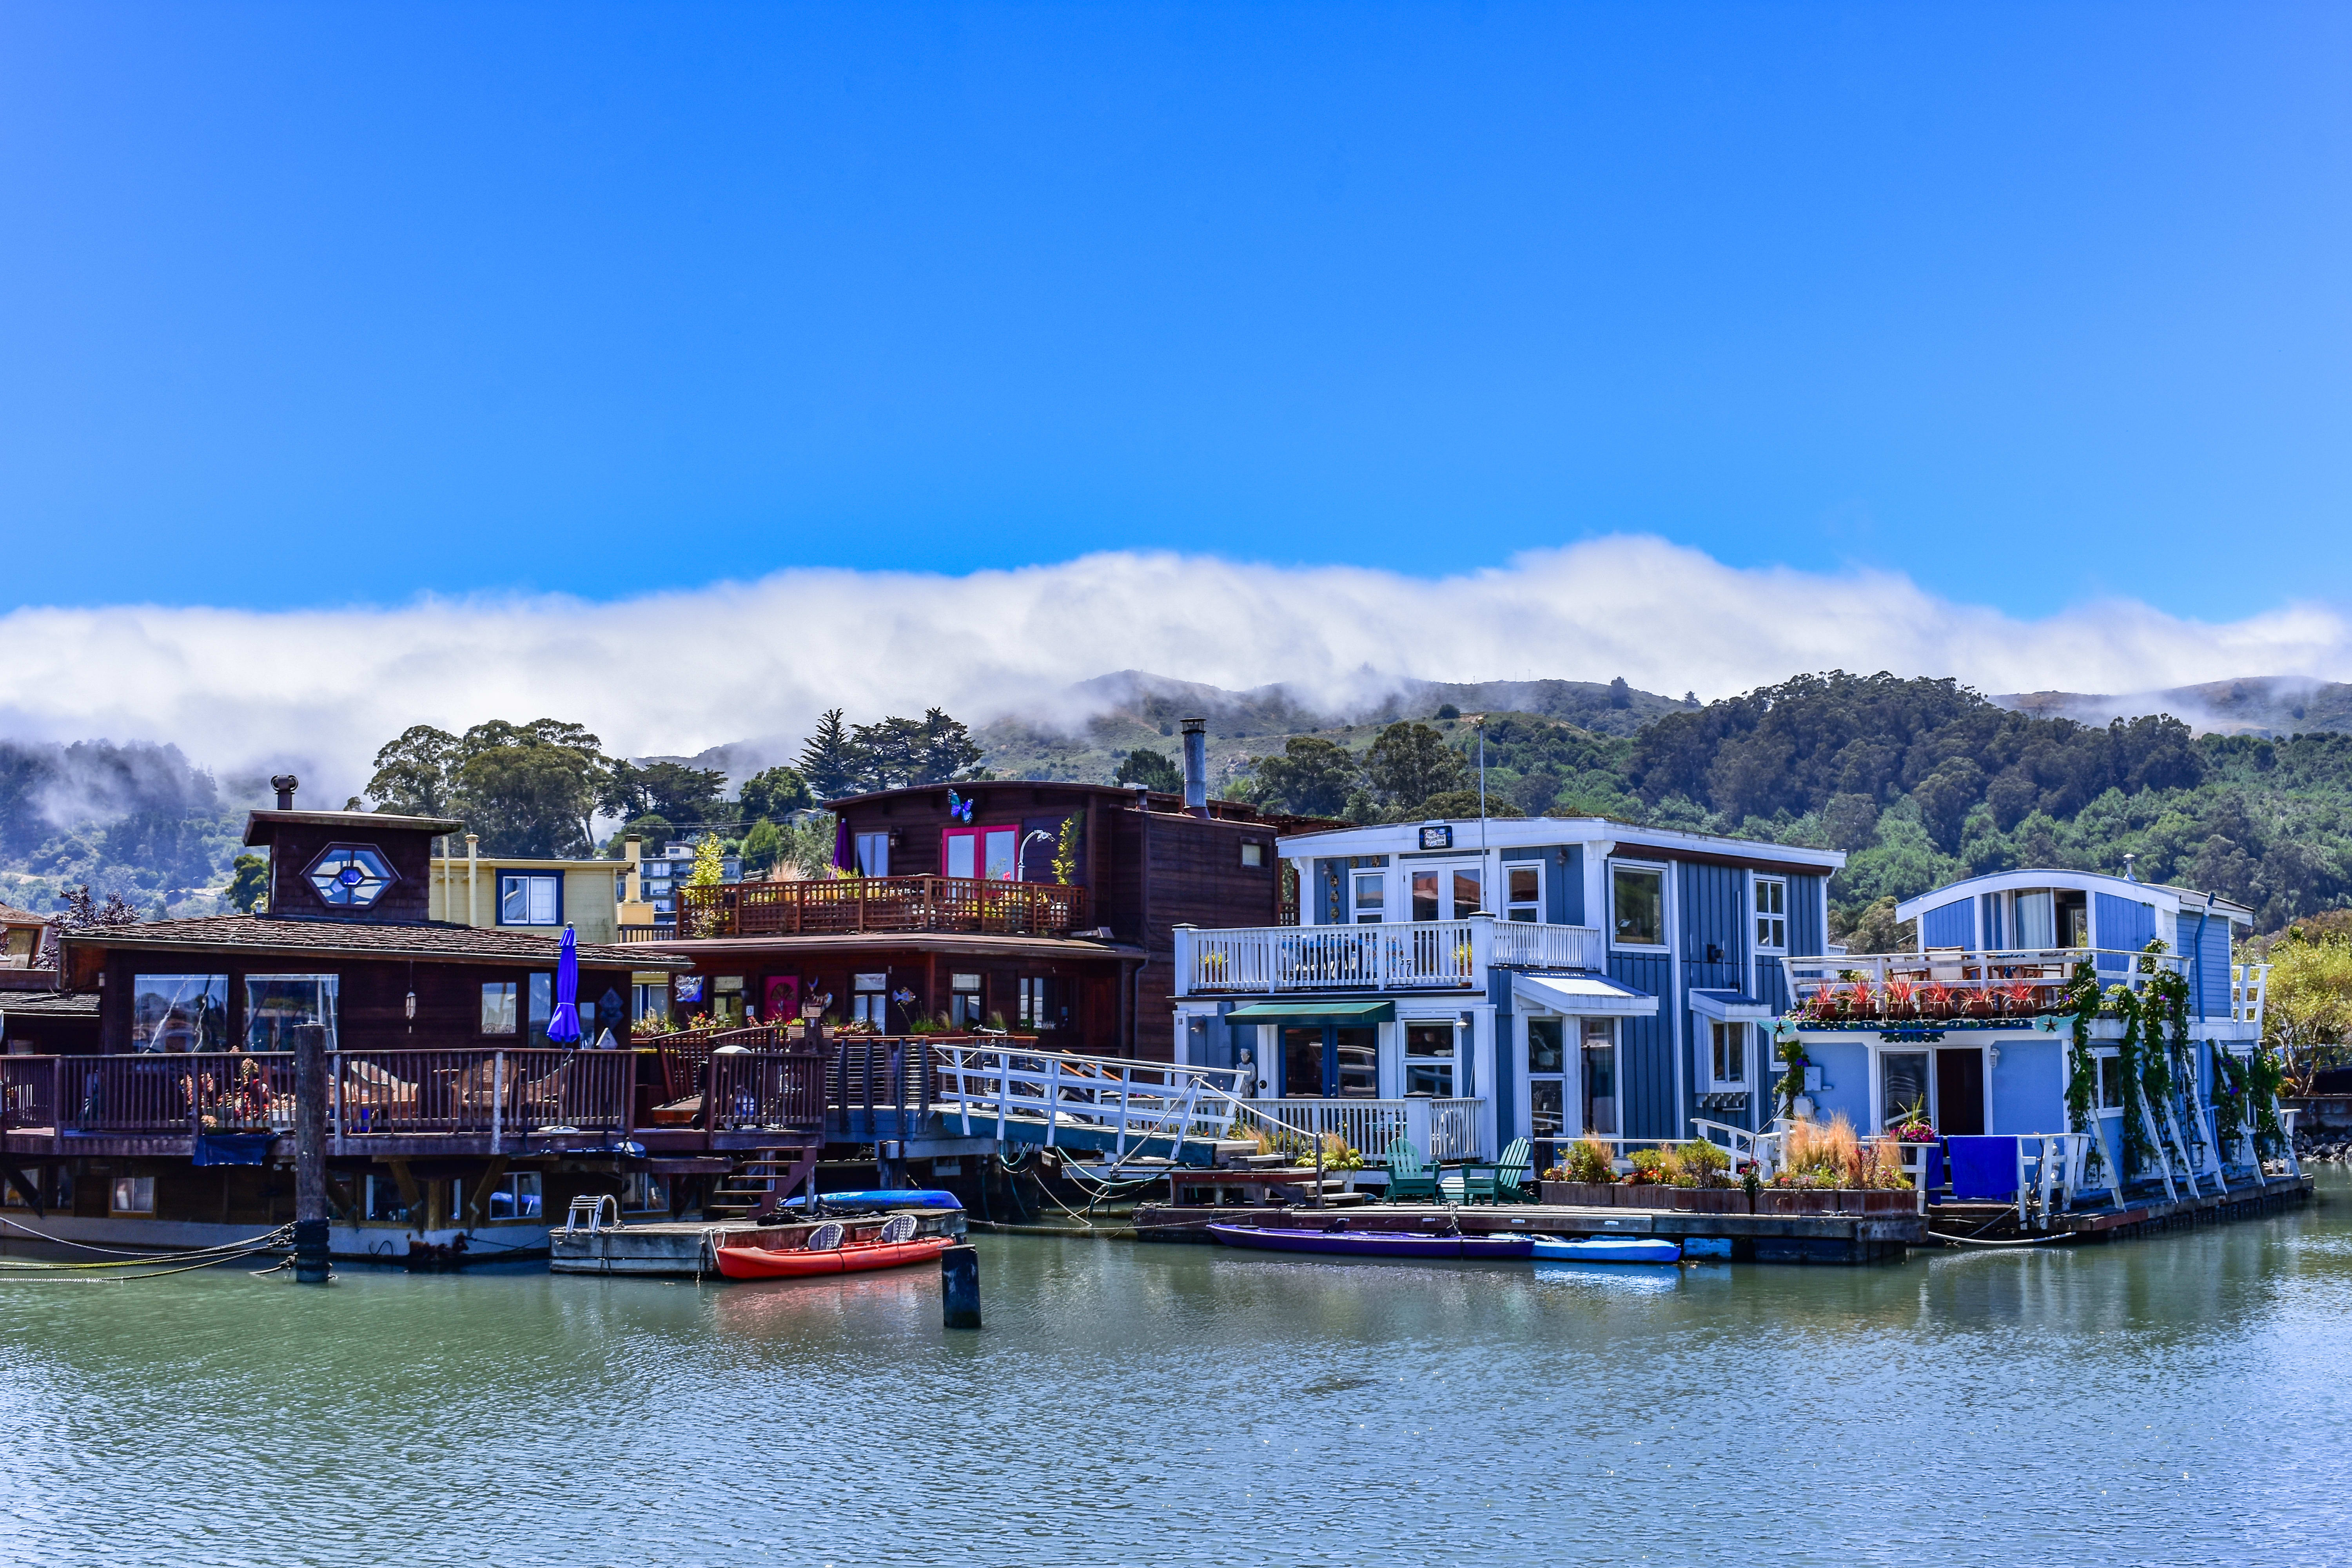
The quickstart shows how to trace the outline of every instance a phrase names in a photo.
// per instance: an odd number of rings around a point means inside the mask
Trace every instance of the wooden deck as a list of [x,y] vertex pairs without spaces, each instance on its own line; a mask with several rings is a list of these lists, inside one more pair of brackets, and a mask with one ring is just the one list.
[[1342,1220],[1349,1230],[1419,1231],[1457,1224],[1465,1234],[1523,1233],[1575,1237],[1642,1235],[1678,1240],[1717,1239],[1728,1241],[1734,1260],[1803,1263],[1855,1264],[1899,1260],[1910,1247],[1927,1244],[1926,1223],[1916,1215],[1884,1216],[1801,1216],[1700,1214],[1677,1211],[1584,1208],[1536,1205],[1455,1207],[1402,1205],[1340,1208],[1141,1205],[1136,1209],[1132,1225],[1138,1241],[1210,1243],[1206,1226],[1213,1222],[1278,1228],[1323,1228]]
[[2116,1208],[2062,1213],[2051,1216],[2046,1228],[2020,1227],[2013,1205],[1991,1203],[1944,1203],[1928,1205],[1929,1245],[1958,1245],[1969,1241],[2048,1240],[2053,1241],[2103,1241],[2147,1236],[2164,1231],[2263,1216],[2310,1203],[2315,1186],[2309,1176],[2282,1175],[2268,1177],[2262,1185],[2242,1184],[2221,1193],[2175,1200],[2152,1199]]

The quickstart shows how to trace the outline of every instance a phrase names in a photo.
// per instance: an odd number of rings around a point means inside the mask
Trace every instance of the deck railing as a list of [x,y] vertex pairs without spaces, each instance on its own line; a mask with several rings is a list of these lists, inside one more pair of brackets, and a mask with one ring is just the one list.
[[1368,1164],[1381,1164],[1397,1138],[1405,1138],[1425,1162],[1477,1160],[1488,1156],[1482,1139],[1483,1100],[1473,1098],[1431,1098],[1378,1099],[1297,1097],[1242,1100],[1234,1129],[1238,1135],[1255,1126],[1303,1138],[1335,1135],[1362,1154]]
[[1586,970],[1601,968],[1606,948],[1595,928],[1497,920],[1480,916],[1463,920],[1350,925],[1203,929],[1177,927],[1177,983],[1180,994],[1252,994],[1344,989],[1388,990],[1481,989],[1488,967]]
[[[2155,972],[2187,973],[2192,961],[2179,954],[2095,948],[1990,950],[1949,948],[1906,953],[1785,957],[1776,960],[1782,965],[1794,1015],[1805,1026],[1873,1028],[1905,1023],[1990,1022],[2027,1018],[2061,1012],[2076,964],[2088,958],[2095,966],[2102,986],[2119,984],[2139,991]],[[2259,1025],[2263,977],[2232,973],[2232,1017]]]
[[445,1135],[528,1136],[548,1131],[616,1132],[629,1128],[635,1064],[633,1052],[547,1049],[342,1052],[333,1058],[330,1125],[337,1137]]
[[1239,1103],[1230,1096],[1239,1071],[1229,1068],[1197,1068],[1044,1051],[1025,1040],[939,1044],[932,1054],[935,1103],[945,1133],[1005,1140],[1016,1122],[1024,1124],[1022,1142],[1033,1137],[1050,1147],[1080,1131],[1116,1159],[1147,1139],[1213,1140],[1226,1135]]
[[1065,936],[1085,925],[1086,890],[1056,884],[916,876],[871,878],[860,877],[680,888],[677,925],[661,937],[640,937],[632,927],[625,941],[673,941],[703,937],[935,931]]

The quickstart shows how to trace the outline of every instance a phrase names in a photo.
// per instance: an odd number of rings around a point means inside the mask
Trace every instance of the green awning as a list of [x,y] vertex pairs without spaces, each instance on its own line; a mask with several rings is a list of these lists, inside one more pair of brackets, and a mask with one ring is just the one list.
[[1394,1002],[1387,1001],[1354,1003],[1322,1001],[1303,1001],[1295,1003],[1263,1003],[1238,1007],[1224,1016],[1224,1023],[1237,1024],[1357,1026],[1395,1022]]

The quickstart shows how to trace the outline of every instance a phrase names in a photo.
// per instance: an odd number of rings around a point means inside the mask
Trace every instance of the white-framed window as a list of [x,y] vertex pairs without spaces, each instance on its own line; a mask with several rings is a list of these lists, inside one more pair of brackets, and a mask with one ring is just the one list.
[[1514,862],[1505,865],[1503,872],[1505,886],[1505,918],[1513,921],[1539,922],[1544,919],[1543,874],[1540,863]]
[[503,925],[552,926],[561,924],[561,876],[557,874],[503,872],[499,874],[499,922]]
[[1264,841],[1244,840],[1241,846],[1241,865],[1245,868],[1261,868],[1265,864]]
[[1528,1130],[1539,1168],[1547,1168],[1558,1162],[1558,1149],[1568,1134],[1568,1062],[1565,1044],[1568,1021],[1560,1018],[1530,1018],[1526,1022],[1529,1110]]
[[854,973],[851,1018],[853,1022],[870,1025],[877,1032],[888,1032],[887,973]]
[[543,1193],[541,1173],[536,1172],[519,1172],[507,1174],[489,1192],[486,1218],[492,1220],[514,1220],[535,1219],[543,1217]]
[[855,856],[856,868],[862,875],[869,877],[886,877],[889,875],[889,834],[885,831],[856,834],[855,840]]
[[1451,1020],[1403,1024],[1403,1088],[1406,1095],[1452,1099],[1455,1094],[1458,1035],[1457,1026]]
[[519,1032],[518,1004],[518,983],[510,982],[484,982],[480,988],[481,995],[479,1032],[485,1036],[512,1037]]
[[1882,1126],[1891,1126],[1916,1114],[1932,1119],[1929,1056],[1925,1052],[1885,1052],[1880,1055]]
[[1475,865],[1442,866],[1417,867],[1409,872],[1412,921],[1463,920],[1484,909],[1482,868]]
[[1580,1022],[1582,1130],[1602,1138],[1619,1136],[1617,1070],[1617,1024],[1613,1018],[1585,1017]]
[[151,1176],[117,1177],[112,1183],[109,1212],[113,1215],[152,1215],[155,1212],[154,1178]]
[[2095,1055],[2098,1087],[2098,1110],[2120,1111],[2124,1108],[2126,1076],[2119,1054]]
[[1754,943],[1759,952],[1782,953],[1787,948],[1787,882],[1784,878],[1759,876],[1753,881]]
[[1381,870],[1357,870],[1352,877],[1352,913],[1355,923],[1381,923],[1385,918],[1386,873]]
[[1710,1019],[1710,1069],[1712,1086],[1718,1090],[1736,1090],[1748,1088],[1750,1059],[1750,1042],[1748,1023]]
[[1616,947],[1666,947],[1666,869],[1659,866],[1611,862],[1612,941]]

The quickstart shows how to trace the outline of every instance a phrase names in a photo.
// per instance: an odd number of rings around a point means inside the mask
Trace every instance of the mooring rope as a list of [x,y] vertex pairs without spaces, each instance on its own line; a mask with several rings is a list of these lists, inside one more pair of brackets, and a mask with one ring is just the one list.
[[[11,1259],[0,1260],[0,1279],[21,1279],[56,1274],[148,1268],[150,1272],[126,1278],[144,1278],[211,1267],[290,1244],[293,1227],[290,1222],[261,1236],[175,1253],[134,1252],[48,1236],[1,1215],[0,1223],[55,1245],[111,1254],[116,1261],[56,1263]],[[151,1266],[167,1259],[183,1260],[181,1267],[153,1270]]]

